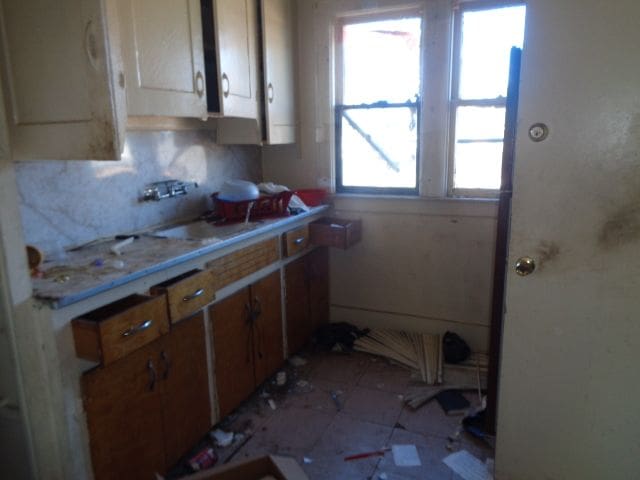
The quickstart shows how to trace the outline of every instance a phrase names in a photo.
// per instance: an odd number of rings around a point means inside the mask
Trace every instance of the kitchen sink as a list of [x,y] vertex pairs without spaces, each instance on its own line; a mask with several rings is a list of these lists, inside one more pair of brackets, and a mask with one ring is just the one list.
[[198,241],[204,244],[210,244],[220,242],[237,235],[254,230],[260,226],[262,222],[235,223],[227,225],[216,226],[202,220],[158,230],[150,233],[151,236],[163,238],[174,238],[194,241]]

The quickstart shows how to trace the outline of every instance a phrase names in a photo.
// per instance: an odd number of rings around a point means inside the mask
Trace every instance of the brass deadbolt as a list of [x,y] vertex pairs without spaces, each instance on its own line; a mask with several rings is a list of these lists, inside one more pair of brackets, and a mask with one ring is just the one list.
[[521,276],[525,276],[529,275],[535,271],[536,265],[534,259],[525,256],[520,258],[516,261],[515,269],[517,274]]

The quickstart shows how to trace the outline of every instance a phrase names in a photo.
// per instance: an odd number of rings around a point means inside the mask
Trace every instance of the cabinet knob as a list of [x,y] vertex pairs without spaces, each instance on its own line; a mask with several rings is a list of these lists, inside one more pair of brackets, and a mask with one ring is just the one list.
[[223,73],[221,77],[221,84],[222,92],[225,98],[229,96],[230,90],[230,82],[228,77],[226,73]]
[[267,98],[269,103],[273,103],[274,97],[274,89],[272,83],[269,83],[267,87]]
[[195,80],[196,92],[199,98],[202,98],[204,94],[204,77],[201,71],[196,72]]

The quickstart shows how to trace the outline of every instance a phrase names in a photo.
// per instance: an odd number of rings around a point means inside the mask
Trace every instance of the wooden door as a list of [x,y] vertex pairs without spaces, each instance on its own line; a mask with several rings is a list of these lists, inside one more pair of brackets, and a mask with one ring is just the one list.
[[308,340],[313,330],[310,317],[309,304],[309,277],[307,271],[307,262],[306,257],[301,257],[285,266],[285,285],[286,299],[285,303],[286,313],[286,325],[288,354],[290,355],[296,352],[302,348]]
[[128,114],[136,116],[164,116],[205,118],[207,113],[204,71],[204,60],[200,4],[199,0],[120,0],[118,4],[125,67]]
[[266,143],[271,144],[279,144],[294,143],[296,136],[295,74],[295,58],[294,54],[295,36],[293,4],[292,0],[261,0],[262,41],[263,73],[264,105],[266,125]]
[[165,467],[164,436],[162,407],[163,387],[160,376],[158,357],[164,338],[159,339],[104,368],[97,368],[83,375],[82,380],[84,403],[87,419],[94,475],[96,480],[152,479],[155,472],[163,472]]
[[210,313],[213,323],[212,333],[214,350],[215,375],[220,418],[224,417],[233,410],[252,393],[255,387],[253,348],[253,332],[249,316],[249,289],[246,288],[210,307]]
[[316,249],[306,255],[309,293],[309,310],[311,334],[322,325],[329,322],[329,251],[328,247],[321,247]]
[[258,119],[258,96],[257,49],[257,5],[255,1],[249,0],[214,0],[214,28],[216,39],[218,61],[220,112],[221,116]]
[[251,286],[251,299],[254,311],[253,335],[254,343],[255,371],[256,386],[260,384],[280,367],[284,360],[282,317],[280,272],[276,271]]
[[[498,407],[496,477],[523,480],[554,479],[636,479],[640,470],[640,387],[638,365],[640,346],[640,161],[640,53],[638,24],[640,6],[636,0],[621,0],[611,4],[595,0],[541,0],[527,3],[527,21],[523,53],[513,189],[513,197]],[[528,137],[529,128],[540,121],[548,126],[549,136],[537,143]],[[515,264],[524,256],[536,262],[532,273],[522,260],[517,273]]]
[[0,50],[0,60],[11,141],[13,160],[45,160],[49,159],[70,160],[119,160],[125,127],[117,121],[118,111],[123,112],[122,89],[116,80],[121,73],[117,62],[118,52],[110,52],[106,42],[106,18],[102,0],[62,0],[54,2],[42,0],[24,2],[3,0],[0,6],[0,36],[2,43]]
[[200,312],[190,318],[173,325],[171,333],[167,336],[164,348],[160,352],[159,364],[161,378],[164,382],[164,433],[167,468],[173,466],[179,458],[197,443],[211,427],[211,422],[204,321],[204,314]]

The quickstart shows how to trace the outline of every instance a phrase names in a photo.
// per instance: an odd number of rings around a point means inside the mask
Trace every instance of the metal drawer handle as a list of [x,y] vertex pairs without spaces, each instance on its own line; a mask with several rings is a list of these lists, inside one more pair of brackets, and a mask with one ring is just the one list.
[[223,95],[226,99],[229,96],[230,92],[230,82],[229,78],[226,73],[223,73],[221,77],[221,86]]
[[153,364],[153,360],[149,360],[147,364],[147,368],[149,372],[149,383],[148,388],[149,392],[154,390],[157,377],[157,374]]
[[269,103],[273,103],[274,97],[274,89],[272,83],[269,83],[267,87],[267,95],[268,101]]
[[201,71],[196,72],[195,81],[196,92],[199,98],[202,98],[204,94],[204,90],[205,86],[204,77]]
[[134,335],[143,331],[152,326],[153,320],[150,319],[145,321],[139,325],[128,329],[124,332],[122,334],[123,337],[128,337]]
[[192,300],[203,295],[205,293],[205,289],[201,288],[200,288],[193,293],[182,298],[183,302],[187,302]]
[[294,240],[294,244],[297,245],[299,245],[303,243],[305,239],[304,235],[303,237],[300,237]]

